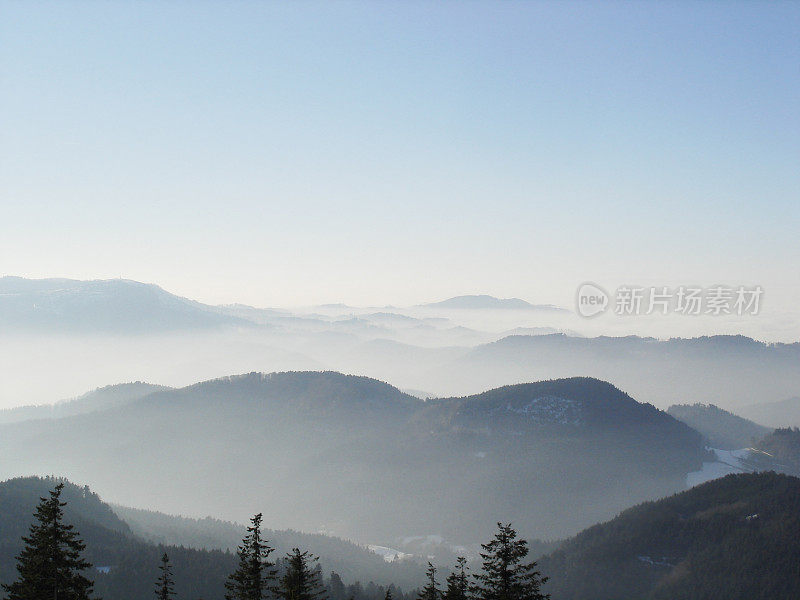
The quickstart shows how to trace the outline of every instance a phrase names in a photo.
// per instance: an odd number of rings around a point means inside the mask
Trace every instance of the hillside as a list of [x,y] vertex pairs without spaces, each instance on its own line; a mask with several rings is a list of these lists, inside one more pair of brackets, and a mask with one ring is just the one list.
[[34,419],[51,418],[60,418],[113,408],[143,397],[153,392],[171,389],[165,386],[157,385],[140,382],[126,383],[106,386],[86,393],[76,398],[46,405],[24,406],[16,408],[0,410],[0,423],[11,423]]
[[[81,487],[63,479],[28,477],[0,482],[0,582],[7,583],[15,577],[15,558],[22,546],[21,536],[27,534],[35,506],[59,482],[66,483],[61,498],[66,504],[64,521],[73,524],[86,544],[85,557],[94,565],[88,576],[95,581],[96,596],[121,600],[143,600],[152,598],[153,584],[158,574],[159,559],[164,552],[168,553],[173,564],[178,597],[223,600],[225,579],[236,565],[236,558],[229,550],[235,550],[244,534],[245,527],[212,519],[195,520],[109,506],[87,487]],[[394,583],[413,588],[422,581],[424,568],[421,563],[410,560],[389,564],[376,554],[346,541],[321,535],[307,535],[296,532],[266,530],[265,537],[275,549],[272,559],[279,560],[293,547],[308,549],[320,557],[320,565],[327,576],[332,569],[349,584],[337,600],[352,596],[360,600],[381,600],[385,595],[373,582],[384,585]],[[395,588],[396,596],[403,600],[402,592]]]
[[[363,547],[336,537],[319,534],[309,534],[291,530],[265,529],[261,532],[275,550],[277,556],[283,556],[295,547],[311,549],[320,559],[320,563],[325,573],[335,571],[346,582],[375,582],[383,585],[394,584],[404,589],[412,589],[420,585],[424,578],[424,561],[422,556],[389,563],[381,556]],[[220,549],[235,552],[240,543],[246,529],[243,525],[212,518],[194,519],[116,505],[111,508],[131,529],[135,535],[151,543],[172,545],[198,549]]]
[[557,600],[698,600],[712,598],[731,600],[787,600],[800,597],[800,578],[797,573],[800,559],[800,480],[784,475],[763,473],[727,476],[665,499],[640,505],[625,511],[613,520],[590,528],[568,541],[556,552],[540,560],[540,569],[552,577],[545,589]]
[[757,442],[756,448],[767,455],[765,461],[774,469],[796,476],[800,477],[800,428],[778,428]]
[[673,417],[685,423],[705,436],[710,447],[726,450],[732,450],[754,446],[757,440],[768,434],[771,430],[713,405],[699,403],[691,405],[673,405],[666,411]]
[[222,312],[218,309],[171,294],[156,285],[121,279],[84,281],[67,279],[26,279],[6,276],[0,278],[0,327],[5,333],[30,332],[139,333],[211,328],[248,324],[246,320]]
[[[89,575],[95,582],[96,596],[121,600],[143,600],[152,598],[153,583],[158,575],[157,564],[165,550],[170,556],[175,571],[176,589],[182,597],[193,598],[201,597],[217,600],[222,600],[224,578],[235,565],[234,555],[217,551],[200,551],[177,547],[161,547],[146,543],[134,536],[129,526],[117,517],[110,507],[86,487],[82,487],[66,482],[61,499],[67,502],[64,521],[73,524],[86,544],[85,557],[94,565]],[[28,477],[0,482],[0,581],[7,583],[15,578],[15,557],[22,548],[21,535],[27,535],[34,509],[40,498],[46,496],[59,480]]]
[[241,522],[257,510],[263,510],[266,527],[328,532],[369,544],[393,547],[407,536],[438,535],[454,544],[472,544],[487,537],[498,518],[515,521],[529,538],[553,539],[573,533],[634,503],[684,489],[686,473],[699,469],[705,456],[701,435],[652,406],[641,404],[609,384],[586,377],[511,386],[474,396],[422,401],[377,380],[328,372],[300,372],[265,375],[256,373],[213,380],[180,389],[159,391],[115,409],[56,420],[26,422],[0,428],[0,452],[11,459],[2,464],[7,476],[33,472],[59,472],[107,491],[111,501],[175,514],[210,515]]

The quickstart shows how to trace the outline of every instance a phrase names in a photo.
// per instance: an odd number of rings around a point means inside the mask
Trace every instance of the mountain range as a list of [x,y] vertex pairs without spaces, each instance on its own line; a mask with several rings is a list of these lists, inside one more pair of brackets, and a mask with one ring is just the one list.
[[378,380],[327,372],[234,375],[178,389],[160,390],[108,409],[62,418],[34,420],[0,426],[4,477],[51,471],[108,491],[110,500],[121,504],[199,516],[211,514],[240,522],[261,510],[267,526],[333,533],[368,543],[392,547],[400,537],[437,534],[455,544],[471,544],[486,537],[498,518],[515,521],[530,537],[555,538],[573,533],[636,502],[684,489],[686,473],[699,469],[707,456],[701,435],[662,411],[638,402],[608,383],[584,377],[502,387],[479,395],[422,401]]
[[[88,332],[146,333],[209,328],[263,325],[293,316],[289,310],[258,308],[240,304],[212,306],[172,294],[156,285],[124,279],[94,280],[86,281],[60,278],[46,279],[29,279],[12,276],[0,277],[0,325],[5,331]],[[467,295],[422,305],[429,308],[485,310],[532,310],[567,311],[552,305],[535,305],[517,298],[501,299],[486,295]],[[363,309],[342,304],[329,304],[316,307],[318,311],[348,314],[368,312]],[[375,317],[402,319],[404,315],[382,309]]]
[[431,380],[447,379],[457,381],[460,389],[466,390],[512,382],[581,375],[611,381],[641,400],[665,407],[683,403],[711,403],[729,410],[735,410],[752,403],[755,398],[781,398],[800,388],[800,343],[784,344],[759,342],[743,336],[709,336],[689,339],[679,338],[663,340],[633,336],[584,338],[556,334],[536,336],[510,336],[491,343],[478,345],[432,374],[418,378],[418,386],[435,390]]
[[[47,403],[111,382],[140,380],[175,387],[231,373],[307,370],[329,370],[375,377],[404,389],[424,390],[429,396],[462,396],[513,383],[587,375],[613,383],[639,400],[663,408],[676,404],[706,403],[753,418],[739,410],[757,401],[761,404],[796,396],[800,387],[800,343],[764,343],[742,336],[659,339],[644,337],[581,337],[583,321],[567,311],[512,309],[524,301],[478,296],[457,297],[431,306],[370,308],[329,305],[291,309],[257,308],[241,305],[212,306],[176,296],[156,286],[127,280],[81,281],[60,279],[40,280],[0,277],[0,407]],[[775,423],[789,413],[781,409],[767,425],[784,426],[794,422]],[[459,306],[483,306],[478,310],[462,310]]]

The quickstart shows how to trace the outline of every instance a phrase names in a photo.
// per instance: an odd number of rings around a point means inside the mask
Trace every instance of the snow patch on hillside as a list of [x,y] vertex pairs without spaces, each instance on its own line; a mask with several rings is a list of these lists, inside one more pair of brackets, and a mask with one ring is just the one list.
[[379,555],[387,562],[392,562],[413,556],[412,554],[405,553],[399,550],[387,547],[375,545],[368,545],[369,550]]
[[644,555],[640,555],[636,557],[640,561],[650,565],[655,566],[674,567],[674,565],[668,562],[666,558],[659,559],[655,559],[649,556]]
[[693,487],[702,483],[723,477],[729,474],[736,473],[751,472],[754,470],[747,465],[747,460],[751,454],[752,450],[748,448],[729,451],[717,449],[708,448],[714,452],[716,460],[711,462],[704,462],[700,470],[688,473],[686,479],[687,488]]
[[409,556],[431,560],[442,551],[453,554],[457,556],[463,556],[470,560],[477,560],[480,555],[481,548],[479,543],[464,545],[455,544],[445,539],[442,535],[433,534],[431,535],[420,535],[402,536],[395,539],[394,543],[401,548],[405,553],[401,558]]

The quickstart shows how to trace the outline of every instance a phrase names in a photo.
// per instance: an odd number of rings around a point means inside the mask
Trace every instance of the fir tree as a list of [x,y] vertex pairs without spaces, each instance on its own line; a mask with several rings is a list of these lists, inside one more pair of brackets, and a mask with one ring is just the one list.
[[161,560],[161,564],[159,567],[161,574],[156,583],[155,595],[158,600],[170,600],[170,597],[175,596],[174,587],[174,581],[168,555],[164,553]]
[[14,583],[2,586],[8,594],[7,600],[89,600],[94,584],[81,573],[92,565],[81,557],[86,547],[72,525],[63,524],[63,507],[67,504],[59,499],[65,484],[59,483],[51,493],[49,498],[41,498],[34,514],[36,522],[31,525],[28,536],[22,538],[25,546],[17,557],[18,578]]
[[467,573],[466,558],[462,557],[457,557],[455,570],[447,577],[446,581],[447,587],[443,595],[444,600],[467,600],[469,589],[469,581]]
[[384,598],[384,600],[393,600],[393,596],[392,594],[391,587],[387,587]]
[[516,533],[510,524],[505,525],[498,523],[499,531],[488,544],[482,544],[483,573],[474,576],[476,583],[469,589],[477,600],[548,600],[550,595],[541,593],[541,585],[547,581],[536,569],[536,562],[526,563],[521,562],[529,553],[526,540],[518,540]]
[[337,573],[332,571],[329,579],[328,586],[331,600],[347,600],[346,588],[341,578]]
[[227,592],[225,596],[226,600],[263,600],[273,589],[275,577],[274,563],[269,561],[268,557],[273,550],[261,536],[261,528],[262,514],[260,513],[253,517],[241,544],[238,549],[239,564],[237,570],[230,575],[225,585]]
[[428,562],[428,567],[426,574],[428,582],[423,589],[419,592],[418,600],[440,600],[441,592],[438,588],[438,583],[436,580],[436,568],[432,563]]
[[284,600],[320,600],[326,597],[322,583],[319,568],[311,568],[310,563],[318,559],[307,551],[301,552],[296,547],[287,555],[286,564],[286,571],[278,587],[277,596]]

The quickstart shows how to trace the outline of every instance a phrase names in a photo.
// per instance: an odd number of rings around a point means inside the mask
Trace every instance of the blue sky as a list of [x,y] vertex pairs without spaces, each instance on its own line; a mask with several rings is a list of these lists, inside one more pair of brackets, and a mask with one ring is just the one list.
[[486,293],[568,304],[581,281],[651,285],[764,285],[766,301],[794,312],[800,292],[800,7],[797,3],[387,2],[354,3],[144,2],[0,3],[0,194],[0,273],[29,276],[124,277],[157,283],[170,290],[205,301],[279,305],[342,301],[358,304],[413,303],[465,293]]

